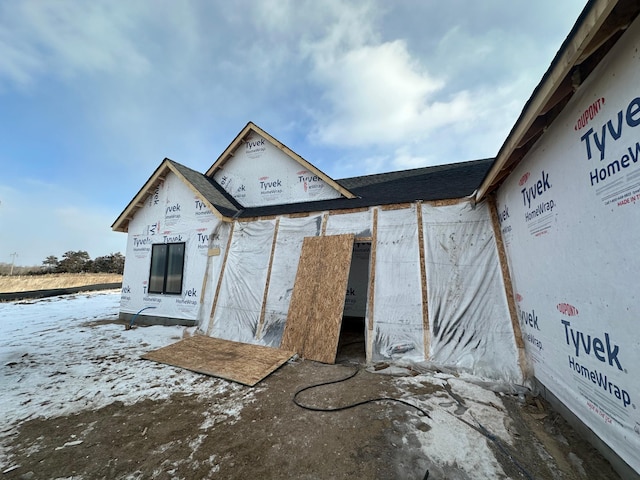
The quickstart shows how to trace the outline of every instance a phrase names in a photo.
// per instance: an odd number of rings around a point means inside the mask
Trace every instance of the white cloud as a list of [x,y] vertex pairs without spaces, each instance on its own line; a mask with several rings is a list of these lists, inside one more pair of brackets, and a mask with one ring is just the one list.
[[325,87],[325,98],[329,104],[329,113],[323,115],[315,133],[316,138],[323,143],[348,146],[403,143],[417,134],[424,135],[435,128],[455,122],[470,110],[467,92],[459,92],[447,100],[436,100],[433,95],[444,87],[444,80],[433,77],[412,58],[402,40],[396,40],[378,45],[355,48],[329,61],[319,61],[314,72],[317,78]]
[[0,68],[0,77],[6,77],[22,86],[31,84],[41,75],[48,74],[60,77],[68,77],[83,73],[139,75],[148,71],[149,63],[130,39],[130,33],[139,27],[134,20],[137,16],[130,5],[125,9],[118,9],[118,3],[94,1],[90,2],[66,1],[27,1],[20,2],[4,2],[0,8]]

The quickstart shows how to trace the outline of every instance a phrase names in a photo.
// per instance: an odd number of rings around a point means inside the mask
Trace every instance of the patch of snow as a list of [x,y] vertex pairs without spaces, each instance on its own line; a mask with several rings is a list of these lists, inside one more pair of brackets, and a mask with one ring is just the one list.
[[30,418],[61,416],[84,410],[95,410],[117,401],[129,405],[144,399],[165,399],[176,393],[193,394],[217,400],[208,415],[223,416],[237,419],[244,404],[252,400],[255,392],[234,383],[141,359],[142,354],[166,346],[192,334],[195,329],[176,326],[149,326],[126,330],[122,324],[96,321],[100,320],[115,321],[118,317],[120,291],[104,291],[55,297],[31,301],[0,303],[0,409],[3,413],[0,425],[0,458],[3,457],[3,438],[9,436],[18,424]]
[[[431,419],[422,419],[430,428],[421,428],[415,421],[406,424],[410,434],[419,441],[423,456],[429,459],[430,469],[434,476],[452,478],[507,478],[489,445],[490,441],[481,433],[482,427],[508,445],[514,442],[507,428],[511,420],[501,399],[497,394],[478,385],[452,376],[435,373],[426,373],[417,376],[397,378],[396,383],[399,390],[411,397],[411,402],[430,412]],[[428,383],[443,386],[446,390],[427,395],[415,395],[410,392],[409,387],[423,385]]]

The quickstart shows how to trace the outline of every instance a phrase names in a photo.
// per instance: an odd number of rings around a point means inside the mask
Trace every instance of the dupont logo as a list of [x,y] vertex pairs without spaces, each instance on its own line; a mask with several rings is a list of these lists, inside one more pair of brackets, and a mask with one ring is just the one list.
[[517,292],[515,296],[516,302],[520,303],[523,299],[522,295],[518,293]]
[[605,98],[603,97],[598,99],[585,110],[576,122],[574,126],[574,130],[577,131],[581,129],[586,126],[589,122],[595,118],[599,112],[601,107],[605,104]]
[[526,172],[520,179],[519,182],[519,186],[523,186],[528,180],[530,176],[530,172]]
[[578,309],[570,304],[566,303],[559,303],[557,306],[558,311],[564,315],[569,316],[575,316],[579,314]]

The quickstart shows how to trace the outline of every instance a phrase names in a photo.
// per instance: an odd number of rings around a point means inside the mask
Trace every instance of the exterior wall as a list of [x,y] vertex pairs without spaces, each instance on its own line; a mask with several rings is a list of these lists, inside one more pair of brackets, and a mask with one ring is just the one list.
[[341,194],[313,173],[306,170],[301,165],[257,133],[253,133],[235,153],[233,158],[225,164],[223,168],[214,175],[215,180],[244,207],[254,207],[268,205],[283,204],[340,198]]
[[[418,204],[351,212],[324,212],[296,218],[285,217],[247,222],[235,222],[227,255],[210,258],[224,259],[209,276],[218,280],[209,281],[199,328],[202,332],[219,338],[278,347],[282,338],[294,286],[302,243],[305,237],[353,233],[358,238],[371,238],[371,243],[355,245],[357,272],[346,291],[344,315],[366,316],[367,360],[410,358],[419,361],[431,357],[441,365],[459,367],[488,378],[518,383],[522,382],[513,332],[488,209],[485,204],[474,207],[463,203],[442,207]],[[424,298],[426,290],[433,291],[432,303],[439,294],[447,299],[429,313],[433,320],[431,330],[426,329]],[[462,262],[443,262],[442,247],[456,252]],[[452,276],[459,280],[454,286],[450,281]],[[372,284],[362,285],[366,276]],[[229,238],[228,230],[219,237]],[[214,291],[218,292],[213,309],[213,303]],[[427,286],[422,280],[425,270]],[[227,242],[220,241],[223,250]]]
[[[216,231],[220,226],[220,221],[212,212],[208,210],[189,188],[173,174],[169,174],[165,180],[147,200],[145,206],[138,210],[129,225],[126,259],[123,281],[120,311],[122,318],[128,319],[144,308],[153,307],[144,311],[136,321],[145,322],[145,316],[186,320],[182,323],[193,323],[198,320],[203,304],[202,289],[204,274],[207,268],[209,249],[221,245]],[[171,242],[185,242],[185,259],[182,290],[182,295],[149,294],[147,288],[149,279],[152,244]],[[157,324],[158,319],[147,318]]]
[[640,302],[634,286],[640,267],[640,258],[633,249],[640,241],[640,53],[640,20],[636,20],[576,93],[561,114],[498,191],[497,206],[527,353],[534,366],[536,378],[633,468],[640,473],[640,334]]

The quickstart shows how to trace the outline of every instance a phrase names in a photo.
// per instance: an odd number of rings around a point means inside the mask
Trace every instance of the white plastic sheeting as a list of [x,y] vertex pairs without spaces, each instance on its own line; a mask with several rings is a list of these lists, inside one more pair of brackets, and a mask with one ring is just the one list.
[[577,91],[559,116],[501,187],[497,198],[499,215],[528,356],[532,360],[536,378],[634,469],[640,473],[640,302],[636,287],[640,261],[636,248],[640,243],[640,61],[640,19],[637,19]]
[[374,361],[399,357],[411,357],[419,360],[424,359],[424,343],[421,275],[418,242],[417,214],[415,205],[410,208],[395,210],[379,210],[378,214],[375,265],[375,275],[373,329],[373,347],[372,356]]
[[[202,283],[207,263],[208,249],[213,245],[213,233],[221,222],[186,185],[171,172],[165,180],[147,199],[143,208],[138,210],[129,225],[129,230],[120,311],[126,313],[134,314],[147,307],[153,307],[141,313],[160,317],[197,320],[201,309]],[[151,294],[147,291],[149,276],[152,245],[155,244],[185,242],[185,259],[181,295],[164,294]]]
[[279,204],[303,202],[339,198],[341,194],[317,175],[308,170],[266,139],[254,132],[247,138],[243,145],[236,150],[233,158],[225,163],[224,168],[218,171],[214,176],[215,180],[243,206],[250,207]]
[[211,249],[218,249],[219,254],[209,256],[206,275],[206,279],[203,282],[204,290],[203,294],[204,296],[199,316],[199,330],[203,333],[208,333],[213,325],[211,315],[212,306],[227,248],[232,223],[221,222],[213,233],[211,245]]
[[319,235],[321,231],[322,215],[300,218],[292,218],[282,217],[279,223],[266,302],[264,324],[261,331],[257,332],[258,339],[268,346],[279,347],[287,317],[291,296],[295,282],[298,264],[304,238]]
[[426,204],[422,205],[430,331],[430,360],[438,364],[450,365],[467,369],[477,375],[519,383],[523,381],[515,342],[489,209],[485,202],[474,207],[468,202],[454,205],[436,207]]
[[[369,276],[371,244],[358,242],[357,238],[354,247],[345,300],[344,315],[352,317],[365,317],[366,313],[368,294],[368,280]],[[330,214],[327,219],[326,230],[327,235],[353,234],[357,237],[363,238],[372,237],[372,209],[364,211],[350,213]]]
[[247,343],[258,343],[255,338],[260,318],[275,227],[275,220],[262,220],[264,221],[239,222],[235,225],[226,264],[223,272],[220,293],[214,310],[212,336],[219,338]]
[[372,210],[363,211],[350,213],[332,214],[328,215],[326,227],[326,235],[354,234],[357,237],[372,237]]

